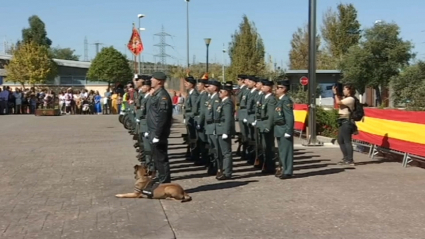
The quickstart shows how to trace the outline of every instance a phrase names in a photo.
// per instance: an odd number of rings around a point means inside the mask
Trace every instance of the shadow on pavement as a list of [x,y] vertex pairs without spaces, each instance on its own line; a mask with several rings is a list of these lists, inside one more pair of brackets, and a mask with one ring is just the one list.
[[204,185],[198,186],[198,187],[185,190],[188,193],[193,193],[207,191],[211,191],[225,189],[233,188],[243,186],[253,182],[258,182],[258,180],[251,180],[249,181],[229,181],[221,183]]

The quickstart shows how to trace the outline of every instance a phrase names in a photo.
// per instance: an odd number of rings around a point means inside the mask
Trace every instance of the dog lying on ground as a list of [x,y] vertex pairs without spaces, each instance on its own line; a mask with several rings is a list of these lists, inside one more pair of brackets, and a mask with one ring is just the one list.
[[153,190],[153,196],[149,197],[141,193],[151,181],[153,179],[149,175],[147,168],[139,165],[134,165],[134,172],[136,181],[133,193],[119,194],[115,195],[116,197],[121,198],[139,198],[162,199],[168,199],[179,200],[183,202],[191,201],[192,198],[188,195],[180,185],[175,183],[167,183],[161,184]]

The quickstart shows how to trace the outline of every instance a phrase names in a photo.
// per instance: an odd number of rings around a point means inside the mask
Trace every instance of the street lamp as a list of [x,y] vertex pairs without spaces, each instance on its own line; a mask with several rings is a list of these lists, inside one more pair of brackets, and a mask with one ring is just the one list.
[[225,62],[224,62],[226,50],[224,47],[225,47],[224,42],[223,44],[223,48],[222,53],[223,51],[222,58],[223,56],[222,61],[222,81],[225,82],[225,65],[224,67]]
[[[140,37],[141,35],[141,31],[145,30],[145,28],[141,28],[141,19],[146,16],[143,14],[139,14],[137,15],[139,22],[138,29]],[[138,73],[141,74],[141,54],[139,54],[138,59]]]
[[211,38],[206,38],[204,39],[206,46],[206,73],[208,73],[208,69],[209,65],[208,63],[209,59],[209,47],[211,40]]
[[187,25],[186,23],[187,31],[187,66],[188,70],[190,66],[189,59],[189,4],[190,0],[185,0],[186,4],[187,2],[187,7],[186,11],[187,10],[186,15]]

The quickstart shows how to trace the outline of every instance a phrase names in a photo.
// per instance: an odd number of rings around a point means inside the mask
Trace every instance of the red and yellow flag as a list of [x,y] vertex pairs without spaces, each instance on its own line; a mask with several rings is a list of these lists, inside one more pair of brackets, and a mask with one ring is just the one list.
[[144,49],[140,34],[133,24],[133,27],[132,34],[127,46],[130,51],[136,56],[137,56],[142,53],[142,52]]

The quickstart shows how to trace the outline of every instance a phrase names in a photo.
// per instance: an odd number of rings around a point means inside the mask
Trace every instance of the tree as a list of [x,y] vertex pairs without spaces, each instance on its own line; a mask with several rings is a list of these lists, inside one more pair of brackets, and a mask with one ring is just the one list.
[[78,61],[79,59],[79,55],[75,55],[75,50],[74,50],[70,48],[61,48],[58,46],[56,47],[51,49],[51,53],[53,58],[58,59],[69,60]]
[[392,77],[390,82],[393,92],[393,99],[395,104],[405,103],[408,109],[419,110],[424,110],[425,106],[425,62],[421,61],[411,66],[407,67],[397,76]]
[[133,74],[128,61],[124,55],[111,46],[111,47],[104,48],[97,54],[90,67],[87,74],[88,79],[93,80],[99,80],[108,82],[108,84],[125,81],[132,79],[132,74]]
[[23,43],[13,52],[13,56],[8,65],[6,65],[7,75],[6,80],[10,82],[19,82],[22,86],[24,88],[26,84],[32,85],[45,83],[48,79],[55,76],[57,71],[56,63],[50,58],[48,50],[46,46],[39,45],[30,41],[29,43]]
[[51,46],[52,42],[47,36],[47,32],[46,31],[44,22],[38,17],[38,16],[34,15],[28,19],[29,23],[29,28],[26,28],[22,30],[22,42],[19,42],[19,44],[32,42],[36,44],[44,46],[48,48]]
[[337,13],[330,8],[325,14],[323,20],[323,24],[321,28],[321,34],[325,43],[326,50],[334,61],[334,67],[337,68],[338,63],[342,58],[345,53],[347,53],[349,48],[354,45],[357,45],[359,41],[361,36],[360,31],[360,24],[357,18],[357,11],[355,7],[351,4],[339,4],[337,7]]
[[228,51],[231,63],[227,70],[226,78],[229,80],[236,80],[238,74],[259,75],[264,74],[265,64],[265,49],[264,44],[261,37],[258,33],[254,23],[249,21],[248,17],[245,14],[242,21],[239,26],[239,31],[236,31],[232,36],[232,40],[229,44],[229,48]]
[[366,87],[372,87],[376,90],[377,101],[378,105],[382,103],[382,97],[381,93],[388,85],[391,78],[397,76],[402,68],[408,65],[410,60],[416,55],[412,52],[413,44],[409,41],[405,41],[399,37],[400,33],[399,25],[393,23],[383,23],[375,24],[371,29],[365,29],[364,38],[359,45],[352,46],[345,55],[341,63],[341,69],[343,72],[343,81],[347,83],[353,83],[361,93],[364,93]]
[[[305,25],[304,28],[298,28],[296,32],[293,35],[291,42],[291,49],[289,53],[290,64],[289,68],[295,70],[303,70],[308,69],[309,55],[309,42],[308,25]],[[317,69],[328,69],[333,67],[329,67],[328,61],[330,58],[319,50],[320,46],[321,39],[319,35],[317,35],[316,40],[316,63]]]

